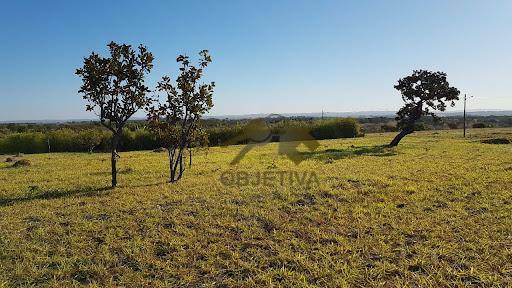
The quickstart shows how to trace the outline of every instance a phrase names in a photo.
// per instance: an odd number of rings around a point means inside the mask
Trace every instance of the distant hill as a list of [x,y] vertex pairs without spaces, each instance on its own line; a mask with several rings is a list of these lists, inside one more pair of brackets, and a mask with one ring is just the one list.
[[[360,118],[383,117],[388,117],[392,118],[395,117],[395,111],[359,111],[355,112],[324,112],[323,117],[347,117]],[[61,120],[18,120],[10,121],[8,120],[0,121],[0,124],[16,123],[20,124],[25,123],[48,124],[60,123],[85,122],[96,121],[96,119],[65,119]],[[467,112],[467,116],[512,116],[512,110],[472,110]],[[206,119],[229,119],[233,120],[242,119],[250,119],[267,117],[270,114],[258,113],[256,114],[230,115],[223,115],[205,116]],[[313,112],[311,113],[285,113],[277,114],[287,117],[304,117],[319,118],[323,116],[321,112]],[[442,117],[463,116],[463,111],[451,111],[449,112],[443,112],[437,114]],[[142,118],[135,118],[132,120],[145,120]]]
[[[278,114],[287,117],[310,117],[314,118],[327,117],[349,117],[358,118],[381,117],[395,117],[397,111],[359,111],[355,112],[324,112],[322,116],[322,112],[306,113],[286,113]],[[468,116],[512,116],[512,110],[472,110],[466,112]],[[209,116],[204,118],[225,119],[250,119],[266,117],[270,114],[257,113],[259,114],[231,115]],[[462,116],[464,111],[451,111],[449,112],[441,112],[437,114],[443,117],[458,116]]]

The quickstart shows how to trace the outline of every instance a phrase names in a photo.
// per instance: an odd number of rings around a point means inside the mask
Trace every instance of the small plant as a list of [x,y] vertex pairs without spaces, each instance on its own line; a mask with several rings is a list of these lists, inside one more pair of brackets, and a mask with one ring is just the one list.
[[482,143],[487,144],[511,144],[512,142],[512,140],[511,140],[507,138],[495,138],[491,139],[486,139],[481,141]]
[[15,168],[19,167],[22,167],[31,166],[31,162],[29,160],[25,159],[20,159],[22,160],[18,160],[11,166]]

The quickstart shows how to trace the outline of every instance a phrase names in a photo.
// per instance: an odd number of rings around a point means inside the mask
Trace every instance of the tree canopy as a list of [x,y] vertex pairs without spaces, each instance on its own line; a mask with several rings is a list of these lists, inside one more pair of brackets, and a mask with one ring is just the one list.
[[394,88],[399,91],[405,104],[397,113],[396,118],[400,132],[390,144],[390,146],[396,146],[404,136],[414,132],[414,125],[422,116],[429,115],[437,119],[436,111],[446,111],[447,105],[454,106],[455,101],[459,99],[460,91],[456,88],[451,86],[447,80],[447,75],[443,72],[433,72],[425,70],[414,70],[411,75],[398,80]]
[[184,171],[183,158],[183,154],[184,150],[194,145],[199,139],[195,139],[201,135],[199,130],[198,123],[201,116],[213,107],[213,91],[215,83],[200,84],[199,81],[203,76],[204,70],[212,60],[207,50],[203,50],[199,53],[200,57],[198,68],[191,64],[188,56],[179,55],[176,60],[181,65],[179,74],[174,84],[169,76],[164,76],[157,86],[157,90],[163,94],[165,100],[149,108],[148,115],[150,126],[160,137],[163,145],[167,147],[169,152],[170,170],[170,183],[180,179]]
[[87,102],[86,111],[92,111],[98,115],[101,124],[112,132],[111,164],[112,168],[112,186],[115,187],[117,183],[117,177],[116,163],[118,156],[117,151],[123,128],[129,119],[140,109],[150,104],[151,100],[146,96],[151,90],[144,84],[145,76],[152,70],[154,57],[145,46],[140,45],[137,52],[129,45],[112,42],[108,44],[110,56],[105,58],[94,52],[84,59],[83,67],[76,70],[76,74],[82,78],[82,84],[79,91]]

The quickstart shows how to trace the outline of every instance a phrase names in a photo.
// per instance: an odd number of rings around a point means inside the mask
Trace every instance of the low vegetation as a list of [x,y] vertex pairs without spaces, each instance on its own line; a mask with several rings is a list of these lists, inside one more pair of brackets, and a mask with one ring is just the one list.
[[[109,154],[67,153],[20,155],[15,160],[28,159],[33,165],[14,169],[0,155],[0,287],[25,287],[36,286],[57,287],[90,286],[161,287],[371,287],[506,287],[512,285],[512,159],[512,144],[492,145],[481,143],[485,139],[512,138],[512,129],[476,129],[463,139],[460,131],[417,132],[405,138],[397,148],[385,148],[395,134],[369,134],[361,138],[320,141],[321,146],[313,153],[304,151],[305,160],[298,165],[277,154],[278,143],[254,149],[236,166],[229,165],[242,146],[216,147],[197,153],[194,165],[183,179],[173,185],[168,185],[168,163],[161,154],[150,151],[121,153],[118,189],[109,189]],[[219,179],[223,173],[247,173],[252,177],[268,172],[316,173],[319,181],[308,187],[299,183],[283,185],[275,179],[263,185],[222,185]]]
[[472,128],[488,128],[492,127],[491,125],[483,123],[474,123],[472,126]]
[[485,139],[481,141],[482,143],[489,144],[511,144],[512,142],[512,140],[508,138],[491,138],[489,139]]
[[[10,132],[0,139],[0,153],[6,154],[25,153],[70,152],[110,152],[111,133],[107,130],[99,127],[81,126],[73,128],[69,127],[45,130],[41,129],[34,129],[23,132]],[[345,118],[337,118],[326,120],[287,120],[290,125],[303,127],[320,139],[350,138],[362,136],[363,132],[360,124],[355,119]],[[119,151],[128,151],[151,150],[161,148],[162,144],[155,133],[146,127],[147,123],[141,122],[124,129],[119,144]],[[204,123],[202,129],[208,138],[207,142],[209,146],[219,146],[243,133],[244,121],[238,123],[215,123],[217,126],[208,126]],[[272,130],[277,133],[281,123],[270,123]],[[246,143],[243,139],[239,144]]]
[[[15,161],[13,165],[11,166],[15,168],[19,167],[30,166],[31,164],[31,162],[29,160],[25,159],[22,159]],[[7,159],[6,162],[8,162]]]

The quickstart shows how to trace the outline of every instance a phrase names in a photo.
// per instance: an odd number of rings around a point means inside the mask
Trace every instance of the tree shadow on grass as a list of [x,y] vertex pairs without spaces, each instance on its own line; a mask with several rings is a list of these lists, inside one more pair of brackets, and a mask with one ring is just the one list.
[[17,197],[8,197],[0,196],[0,207],[10,206],[19,203],[27,202],[35,200],[48,200],[69,197],[90,197],[104,195],[108,194],[112,189],[111,187],[93,188],[89,187],[79,188],[81,189],[66,190],[52,189],[54,190],[41,191],[36,187],[32,186],[29,190],[26,195],[21,195]]
[[[158,186],[166,184],[170,184],[169,183],[168,181],[161,181],[159,182],[155,182],[144,184],[132,185],[128,186],[132,188],[136,188],[151,187]],[[122,187],[124,186],[119,186]]]
[[369,156],[382,157],[393,156],[397,155],[396,149],[390,148],[386,145],[362,146],[355,146],[351,146],[346,148],[340,149],[328,149],[319,151],[319,150],[311,152],[303,152],[302,155],[307,159],[329,160],[327,159],[335,160],[357,156]]
[[[128,167],[127,168],[117,169],[117,174],[130,174],[134,172],[136,170],[132,169],[134,168]],[[89,175],[94,176],[104,176],[111,175],[112,172],[110,170],[108,171],[101,171],[93,172],[89,173]]]

